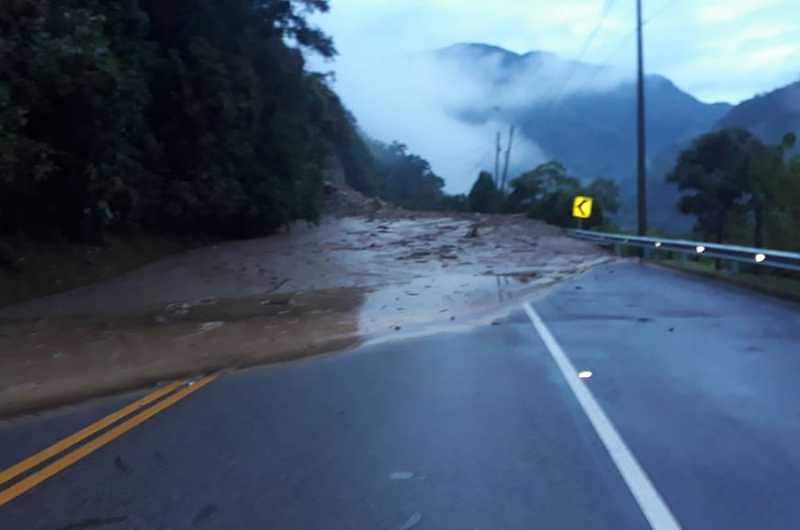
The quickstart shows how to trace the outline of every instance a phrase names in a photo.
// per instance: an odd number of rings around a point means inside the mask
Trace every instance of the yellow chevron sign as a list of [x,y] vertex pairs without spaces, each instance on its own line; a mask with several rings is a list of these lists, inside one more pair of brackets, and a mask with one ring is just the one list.
[[578,196],[574,198],[573,208],[573,212],[572,214],[574,218],[583,219],[587,219],[591,217],[593,204],[593,198],[584,196]]

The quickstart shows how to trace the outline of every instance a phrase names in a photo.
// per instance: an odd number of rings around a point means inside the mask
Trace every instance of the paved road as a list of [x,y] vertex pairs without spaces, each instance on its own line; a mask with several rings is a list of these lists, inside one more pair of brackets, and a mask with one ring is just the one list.
[[[379,529],[643,529],[651,527],[642,511],[641,486],[627,481],[541,336],[522,308],[497,326],[368,346],[347,354],[225,375],[0,509],[1,529]],[[794,306],[720,284],[634,264],[604,266],[565,284],[533,306],[576,369],[594,372],[585,383],[661,499],[683,529],[800,529],[800,387],[800,310]],[[0,424],[0,470],[140,397],[134,393]]]

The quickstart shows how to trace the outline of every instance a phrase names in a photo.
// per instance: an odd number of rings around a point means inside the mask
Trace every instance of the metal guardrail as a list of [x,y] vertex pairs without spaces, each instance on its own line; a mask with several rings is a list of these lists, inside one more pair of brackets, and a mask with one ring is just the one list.
[[684,240],[623,235],[583,230],[568,230],[568,234],[572,237],[607,245],[640,247],[645,249],[646,255],[655,251],[662,251],[678,253],[682,255],[689,255],[715,258],[729,261],[735,263],[745,263],[749,264],[795,271],[800,271],[800,253],[782,251],[767,249]]

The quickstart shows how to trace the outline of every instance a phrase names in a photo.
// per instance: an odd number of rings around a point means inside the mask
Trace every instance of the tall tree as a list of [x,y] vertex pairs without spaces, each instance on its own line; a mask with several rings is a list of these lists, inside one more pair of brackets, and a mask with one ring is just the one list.
[[613,180],[605,178],[596,178],[587,186],[585,191],[588,196],[592,197],[597,204],[601,209],[605,213],[615,214],[619,212],[620,207],[619,198],[619,185]]
[[501,192],[498,189],[491,174],[484,171],[480,173],[478,178],[469,192],[468,199],[470,209],[475,212],[486,213],[496,213],[499,209],[502,198]]
[[724,242],[728,221],[736,209],[741,209],[746,201],[755,159],[765,150],[763,144],[749,132],[739,129],[725,129],[704,135],[694,142],[692,146],[681,154],[674,171],[668,176],[668,180],[677,184],[679,189],[684,193],[679,202],[679,208],[684,213],[697,216],[697,228],[705,238],[710,238],[717,242]]
[[793,148],[796,142],[796,137],[794,133],[787,133],[781,143],[775,146],[768,146],[754,154],[754,158],[749,176],[748,191],[750,196],[748,204],[753,216],[753,245],[757,247],[765,247],[765,237],[764,233],[767,213],[777,208],[785,185],[787,167],[786,162],[786,153]]
[[786,247],[796,250],[800,250],[800,233],[797,229],[800,225],[800,155],[791,159],[787,165],[787,170],[783,176],[781,188],[783,192],[781,193],[780,203],[785,216],[780,232],[787,236]]
[[513,212],[526,212],[532,217],[560,226],[568,226],[572,224],[571,210],[572,202],[577,195],[588,195],[594,198],[595,204],[591,218],[583,223],[587,228],[604,224],[606,220],[605,213],[616,213],[619,209],[619,189],[616,183],[608,179],[600,178],[593,180],[588,186],[584,186],[577,178],[568,175],[565,167],[557,161],[551,161],[540,165],[531,171],[525,173],[511,181],[512,191],[506,201],[506,210]]
[[105,226],[208,233],[236,237],[266,233],[294,219],[315,220],[319,214],[324,166],[329,156],[339,156],[351,182],[364,191],[374,193],[380,188],[370,155],[353,121],[323,77],[306,72],[302,49],[331,58],[336,52],[331,38],[309,23],[309,13],[328,11],[328,0],[62,0],[16,0],[0,3],[0,234],[21,231],[99,241]]
[[396,142],[387,145],[373,140],[370,144],[379,172],[383,179],[381,195],[389,201],[410,209],[435,209],[441,207],[444,196],[443,192],[444,180],[433,172],[428,161],[417,155],[410,153],[406,145]]

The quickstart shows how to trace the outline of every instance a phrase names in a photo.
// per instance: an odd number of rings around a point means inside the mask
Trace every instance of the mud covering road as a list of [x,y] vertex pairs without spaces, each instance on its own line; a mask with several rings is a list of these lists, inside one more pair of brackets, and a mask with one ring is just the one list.
[[235,367],[284,360],[346,348],[366,337],[395,337],[490,322],[512,302],[535,295],[553,284],[611,259],[593,246],[564,237],[562,230],[519,216],[482,216],[475,214],[418,214],[385,208],[377,213],[352,217],[326,217],[319,226],[299,224],[287,232],[268,238],[222,244],[171,257],[110,281],[0,310],[0,417],[134,387],[164,379],[224,367]]

